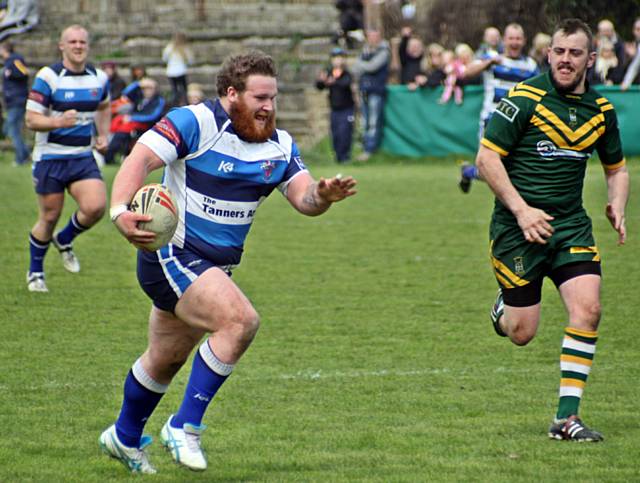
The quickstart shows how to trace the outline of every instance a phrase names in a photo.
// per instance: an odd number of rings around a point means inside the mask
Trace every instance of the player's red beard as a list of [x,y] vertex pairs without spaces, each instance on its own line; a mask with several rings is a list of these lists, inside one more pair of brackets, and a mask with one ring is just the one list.
[[275,130],[275,111],[268,112],[266,123],[262,126],[258,125],[254,112],[249,109],[240,95],[235,103],[231,103],[229,116],[232,122],[233,128],[240,138],[248,142],[259,143],[267,141],[273,134]]

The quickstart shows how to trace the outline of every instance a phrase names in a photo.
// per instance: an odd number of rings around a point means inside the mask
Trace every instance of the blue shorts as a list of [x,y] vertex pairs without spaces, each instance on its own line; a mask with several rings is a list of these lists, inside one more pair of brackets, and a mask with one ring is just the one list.
[[41,160],[33,164],[32,173],[36,194],[62,193],[71,184],[76,181],[88,179],[98,179],[102,180],[102,176],[93,155],[80,158],[72,159]]
[[218,267],[230,276],[231,275],[230,266],[221,267],[195,253],[185,249],[181,249],[169,243],[156,252],[138,251],[137,264],[137,277],[141,287],[156,307],[162,310],[174,313],[175,307],[179,299],[189,286],[203,273],[210,268]]

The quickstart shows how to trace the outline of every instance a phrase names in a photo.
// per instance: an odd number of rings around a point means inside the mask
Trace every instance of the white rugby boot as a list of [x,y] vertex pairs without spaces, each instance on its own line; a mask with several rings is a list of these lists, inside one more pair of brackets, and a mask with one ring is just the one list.
[[205,425],[197,426],[188,423],[184,424],[183,429],[177,429],[169,425],[173,416],[172,414],[163,427],[160,435],[162,444],[166,447],[176,462],[194,471],[204,471],[207,467],[207,463],[206,458],[200,446],[200,436],[206,427]]
[[27,287],[30,292],[48,292],[48,289],[46,285],[43,272],[27,272],[26,280],[27,282]]
[[52,241],[54,245],[59,252],[61,256],[64,268],[68,271],[72,273],[78,273],[80,270],[80,266],[79,261],[73,251],[73,248],[71,243],[67,245],[62,245],[57,241],[57,234],[52,237]]
[[129,447],[125,446],[119,439],[116,432],[115,424],[113,424],[102,433],[99,439],[99,443],[102,450],[111,457],[118,460],[134,474],[153,474],[157,473],[156,469],[149,463],[148,457],[144,449],[151,444],[152,438],[147,435],[143,435],[141,439],[141,443],[139,448]]

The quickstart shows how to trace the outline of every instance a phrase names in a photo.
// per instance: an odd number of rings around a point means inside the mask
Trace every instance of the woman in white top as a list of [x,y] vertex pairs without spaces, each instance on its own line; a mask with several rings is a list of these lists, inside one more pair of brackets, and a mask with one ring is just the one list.
[[187,40],[185,34],[178,32],[174,34],[172,41],[164,48],[162,55],[162,60],[167,63],[166,74],[170,81],[172,89],[172,98],[171,102],[174,106],[186,104],[187,78],[187,66],[193,62],[193,55],[187,44]]

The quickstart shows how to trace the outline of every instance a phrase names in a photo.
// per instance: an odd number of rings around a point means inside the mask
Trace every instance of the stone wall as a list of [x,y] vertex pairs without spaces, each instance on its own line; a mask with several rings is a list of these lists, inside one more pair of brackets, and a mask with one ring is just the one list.
[[162,49],[176,31],[186,32],[190,40],[190,46],[195,55],[195,63],[190,70],[189,81],[203,83],[207,96],[215,95],[215,77],[222,60],[230,54],[257,47],[275,57],[279,67],[279,126],[290,131],[301,144],[310,144],[327,133],[326,94],[311,90],[317,71],[326,63],[331,46],[331,36],[336,27],[336,11],[332,0],[303,1],[245,0],[191,0],[179,2],[162,0],[48,0],[41,2],[41,24],[31,32],[14,38],[18,51],[22,52],[34,70],[58,58],[57,43],[60,31],[67,25],[78,23],[88,28],[91,33],[91,61],[96,62],[103,60],[115,60],[120,67],[121,74],[127,79],[129,65],[142,64],[146,66],[148,74],[158,80],[162,91],[169,91],[161,55]]

